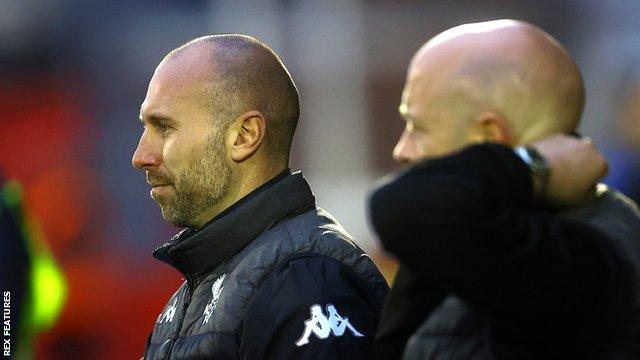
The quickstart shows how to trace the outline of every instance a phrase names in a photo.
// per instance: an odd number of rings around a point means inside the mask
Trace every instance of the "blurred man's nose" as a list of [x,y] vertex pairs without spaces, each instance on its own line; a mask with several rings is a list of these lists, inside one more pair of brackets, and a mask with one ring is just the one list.
[[414,161],[416,156],[415,151],[415,145],[412,140],[408,132],[405,130],[398,141],[393,151],[393,157],[395,161],[404,164],[410,163]]
[[134,153],[132,157],[132,165],[136,168],[144,170],[150,167],[156,167],[160,165],[161,157],[159,152],[154,150],[149,141],[143,134]]

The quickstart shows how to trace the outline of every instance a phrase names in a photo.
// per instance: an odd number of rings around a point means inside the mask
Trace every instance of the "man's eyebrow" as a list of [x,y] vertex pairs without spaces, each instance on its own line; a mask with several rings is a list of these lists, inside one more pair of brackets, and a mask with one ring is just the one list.
[[141,115],[140,113],[139,118],[142,123],[149,122],[155,123],[166,122],[173,122],[173,119],[165,115],[161,114],[153,114],[145,116]]

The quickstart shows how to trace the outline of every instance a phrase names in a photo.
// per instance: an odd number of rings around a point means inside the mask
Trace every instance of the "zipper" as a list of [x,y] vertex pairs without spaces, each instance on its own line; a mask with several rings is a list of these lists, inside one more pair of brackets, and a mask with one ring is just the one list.
[[186,313],[190,303],[192,296],[192,292],[193,292],[191,284],[187,278],[187,287],[185,295],[181,312],[180,323],[177,327],[177,331],[172,335],[171,340],[172,342],[168,353],[170,359],[172,355],[173,349],[181,331]]
[[187,283],[187,287],[186,292],[183,299],[183,304],[181,312],[180,323],[177,327],[177,331],[176,331],[171,338],[172,342],[168,354],[170,359],[177,339],[182,329],[187,310],[191,301],[193,292],[195,290],[196,284],[195,280],[192,275],[187,269],[185,265],[184,267],[181,262],[174,258],[172,253],[169,249],[168,253],[168,258],[169,258],[173,266],[177,268],[180,272],[184,274]]

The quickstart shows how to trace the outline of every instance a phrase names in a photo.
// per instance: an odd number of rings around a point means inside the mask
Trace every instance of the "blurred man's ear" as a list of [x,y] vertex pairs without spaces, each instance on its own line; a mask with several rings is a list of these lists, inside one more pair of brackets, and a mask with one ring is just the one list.
[[477,132],[482,142],[491,142],[509,146],[515,145],[508,122],[499,114],[492,112],[485,112],[478,117],[476,124],[478,132]]
[[262,143],[266,132],[266,123],[264,115],[258,111],[249,111],[236,118],[230,129],[230,134],[232,142],[229,153],[232,159],[236,162],[242,162],[249,158],[258,150]]

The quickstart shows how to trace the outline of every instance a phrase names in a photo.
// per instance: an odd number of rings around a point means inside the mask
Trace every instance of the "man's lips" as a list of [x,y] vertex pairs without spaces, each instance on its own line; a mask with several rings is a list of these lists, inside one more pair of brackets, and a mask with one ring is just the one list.
[[163,183],[151,183],[150,195],[155,199],[158,196],[166,195],[166,194],[171,192],[171,184]]

